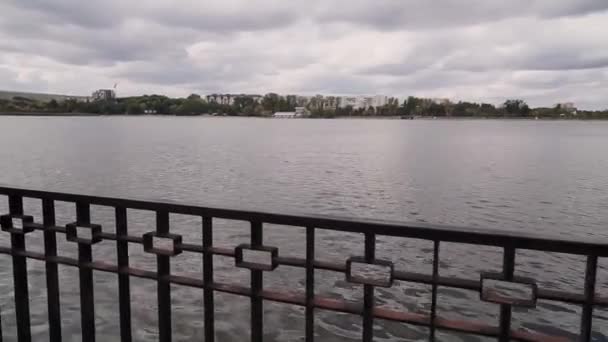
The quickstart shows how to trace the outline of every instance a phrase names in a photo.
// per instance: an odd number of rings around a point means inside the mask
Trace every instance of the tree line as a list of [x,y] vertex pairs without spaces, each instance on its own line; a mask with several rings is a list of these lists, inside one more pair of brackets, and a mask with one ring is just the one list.
[[[85,102],[73,100],[43,102],[23,97],[16,96],[9,100],[0,98],[0,112],[9,113],[81,113],[110,115],[115,114],[139,115],[145,114],[194,115],[208,114],[232,116],[269,116],[278,111],[293,111],[298,104],[298,98],[294,95],[281,96],[275,93],[268,93],[259,102],[248,96],[236,96],[230,105],[206,101],[197,94],[192,94],[185,98],[172,98],[161,95],[149,95],[119,98],[109,101],[93,101]],[[305,104],[312,117],[320,118],[370,116],[435,117],[516,117],[563,118],[601,118],[608,119],[608,110],[600,111],[582,111],[560,106],[531,108],[522,99],[508,99],[500,107],[492,104],[461,101],[457,102],[443,101],[410,96],[401,102],[394,98],[389,98],[386,104],[379,107],[355,108],[351,106],[337,107],[337,98],[317,96],[312,98]]]

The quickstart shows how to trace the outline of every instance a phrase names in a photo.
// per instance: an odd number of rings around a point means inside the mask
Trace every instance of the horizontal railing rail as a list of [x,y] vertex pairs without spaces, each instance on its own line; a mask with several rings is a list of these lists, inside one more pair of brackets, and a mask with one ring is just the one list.
[[[406,323],[429,328],[429,341],[435,341],[437,329],[494,337],[502,341],[567,341],[567,338],[513,328],[511,316],[513,307],[535,307],[537,300],[549,300],[581,306],[580,341],[591,341],[594,307],[608,307],[608,298],[596,294],[598,257],[608,257],[608,241],[571,239],[535,234],[435,225],[307,215],[286,214],[216,208],[169,202],[82,195],[0,186],[0,194],[8,197],[9,211],[0,217],[3,233],[10,234],[10,246],[0,246],[0,254],[12,256],[17,337],[20,342],[31,340],[27,265],[28,259],[45,261],[50,341],[61,341],[61,328],[58,265],[74,266],[79,269],[82,341],[95,341],[95,304],[93,288],[93,271],[117,273],[118,277],[120,329],[121,341],[132,341],[130,276],[157,280],[159,341],[171,341],[171,284],[203,289],[203,300],[205,341],[215,341],[214,292],[222,292],[249,297],[251,302],[251,341],[262,341],[264,328],[263,301],[279,302],[305,307],[305,341],[314,341],[314,309],[321,309],[354,314],[362,316],[362,341],[372,341],[374,321],[378,319]],[[536,279],[521,278],[515,275],[515,258],[519,250],[555,252],[586,256],[584,290],[579,293],[540,288]],[[439,272],[439,252],[441,243],[450,242],[497,247],[503,250],[502,272],[496,273],[482,273],[479,279],[467,279],[441,276]],[[433,243],[432,274],[409,272],[396,269],[392,262],[376,258],[376,236],[389,236],[427,240]],[[441,317],[437,311],[438,287],[444,287],[479,291],[480,300],[496,304],[500,314],[496,325]],[[377,287],[389,287],[400,281],[431,285],[431,312],[406,312],[376,306],[374,292]],[[364,235],[364,251],[340,263],[315,259],[315,232],[319,229],[358,233]],[[315,269],[343,273],[346,281],[363,286],[363,301],[355,302],[325,297],[315,292]],[[264,245],[264,224],[273,224],[306,228],[306,254],[304,258],[291,256],[279,247]],[[213,241],[213,219],[226,219],[250,222],[250,243],[227,247],[214,246]],[[270,272],[283,265],[305,268],[306,284],[303,292],[263,288],[264,272]],[[234,259],[236,267],[250,269],[250,286],[218,282],[213,274],[214,254]],[[183,241],[182,236],[171,232],[169,214],[184,214],[202,218],[202,242]],[[170,258],[184,251],[202,254],[203,275],[201,279],[171,274]],[[156,229],[141,235],[128,235],[127,210],[148,210],[156,212]],[[132,267],[129,263],[129,243],[142,244],[145,252],[156,255],[157,272]],[[114,207],[116,230],[110,233],[91,220],[91,205]],[[116,241],[117,264],[93,260],[92,245],[105,240]],[[62,226],[55,225],[55,201],[75,203],[76,212],[75,222]],[[29,251],[25,245],[25,234],[36,230],[44,231],[44,253]],[[78,245],[78,258],[63,257],[57,249],[57,233]],[[42,222],[37,222],[23,210],[23,198],[40,199],[42,204]],[[505,286],[518,287],[527,293],[522,296],[504,290]],[[357,270],[361,268],[375,270],[375,276]],[[252,253],[264,256],[263,261],[251,257]]]

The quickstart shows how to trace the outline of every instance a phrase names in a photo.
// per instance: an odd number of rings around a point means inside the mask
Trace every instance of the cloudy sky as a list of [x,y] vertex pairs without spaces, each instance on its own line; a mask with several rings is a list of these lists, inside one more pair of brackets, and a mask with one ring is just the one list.
[[508,97],[520,97],[537,106],[573,100],[580,108],[608,109],[608,0],[253,0],[135,0],[1,0],[0,8],[0,89],[86,95],[96,88],[107,88],[118,82],[118,95],[157,93],[184,97],[191,93],[233,92],[263,93],[270,92],[305,94],[383,94],[403,97],[409,95],[461,99],[499,103]]

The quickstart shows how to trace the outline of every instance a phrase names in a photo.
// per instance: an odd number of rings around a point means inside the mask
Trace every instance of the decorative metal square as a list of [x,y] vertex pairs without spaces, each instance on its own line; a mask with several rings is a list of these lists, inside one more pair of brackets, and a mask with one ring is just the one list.
[[480,281],[481,285],[480,300],[498,304],[503,304],[522,307],[536,307],[538,288],[534,279],[522,277],[513,277],[513,281],[505,281],[502,273],[482,273]]
[[[182,243],[182,236],[180,235],[168,233],[164,234],[159,234],[155,232],[148,232],[143,235],[143,241],[144,251],[146,252],[164,256],[174,256],[180,254],[182,251],[181,245]],[[170,240],[168,245],[159,240]],[[158,245],[159,241],[163,246]]]
[[[278,248],[270,246],[252,246],[249,244],[241,244],[235,248],[235,263],[236,267],[245,268],[253,270],[272,271],[278,267]],[[266,260],[259,260],[264,259]]]
[[[394,273],[394,265],[391,261],[383,260],[376,260],[371,263],[367,262],[364,257],[353,256],[347,259],[346,264],[346,279],[348,282],[381,287],[391,287],[393,283]],[[358,268],[357,265],[361,265]]]
[[10,233],[19,234],[25,234],[34,230],[31,224],[33,221],[33,217],[25,215],[11,215],[9,214],[0,216],[0,225],[2,230]]
[[[92,245],[102,241],[101,235],[101,225],[95,224],[82,224],[75,222],[73,222],[66,225],[66,234],[67,240],[72,242],[76,242],[80,244]],[[83,233],[83,230],[88,232],[86,238]],[[79,236],[79,231],[81,232]]]

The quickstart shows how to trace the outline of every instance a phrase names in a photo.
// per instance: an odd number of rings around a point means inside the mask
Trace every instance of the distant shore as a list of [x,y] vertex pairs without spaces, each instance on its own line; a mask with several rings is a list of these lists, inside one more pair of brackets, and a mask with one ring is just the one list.
[[[325,120],[331,119],[344,120],[402,120],[406,121],[425,120],[529,120],[534,121],[538,120],[547,121],[603,121],[608,120],[607,118],[564,117],[566,118],[556,117],[526,117],[522,116],[514,117],[486,116],[439,116],[435,117],[429,116],[419,116],[412,119],[399,116],[337,116],[330,118],[323,118],[313,117],[289,119],[276,119],[279,120],[320,119]],[[276,118],[265,116],[214,116],[209,114],[191,115],[161,114],[107,114],[85,113],[60,113],[38,112],[0,112],[0,116],[29,117],[127,117],[149,117],[153,116],[162,117],[194,117],[217,118],[247,118],[274,119]]]
[[39,112],[0,112],[0,116],[105,116],[104,114],[86,113],[59,113]]

